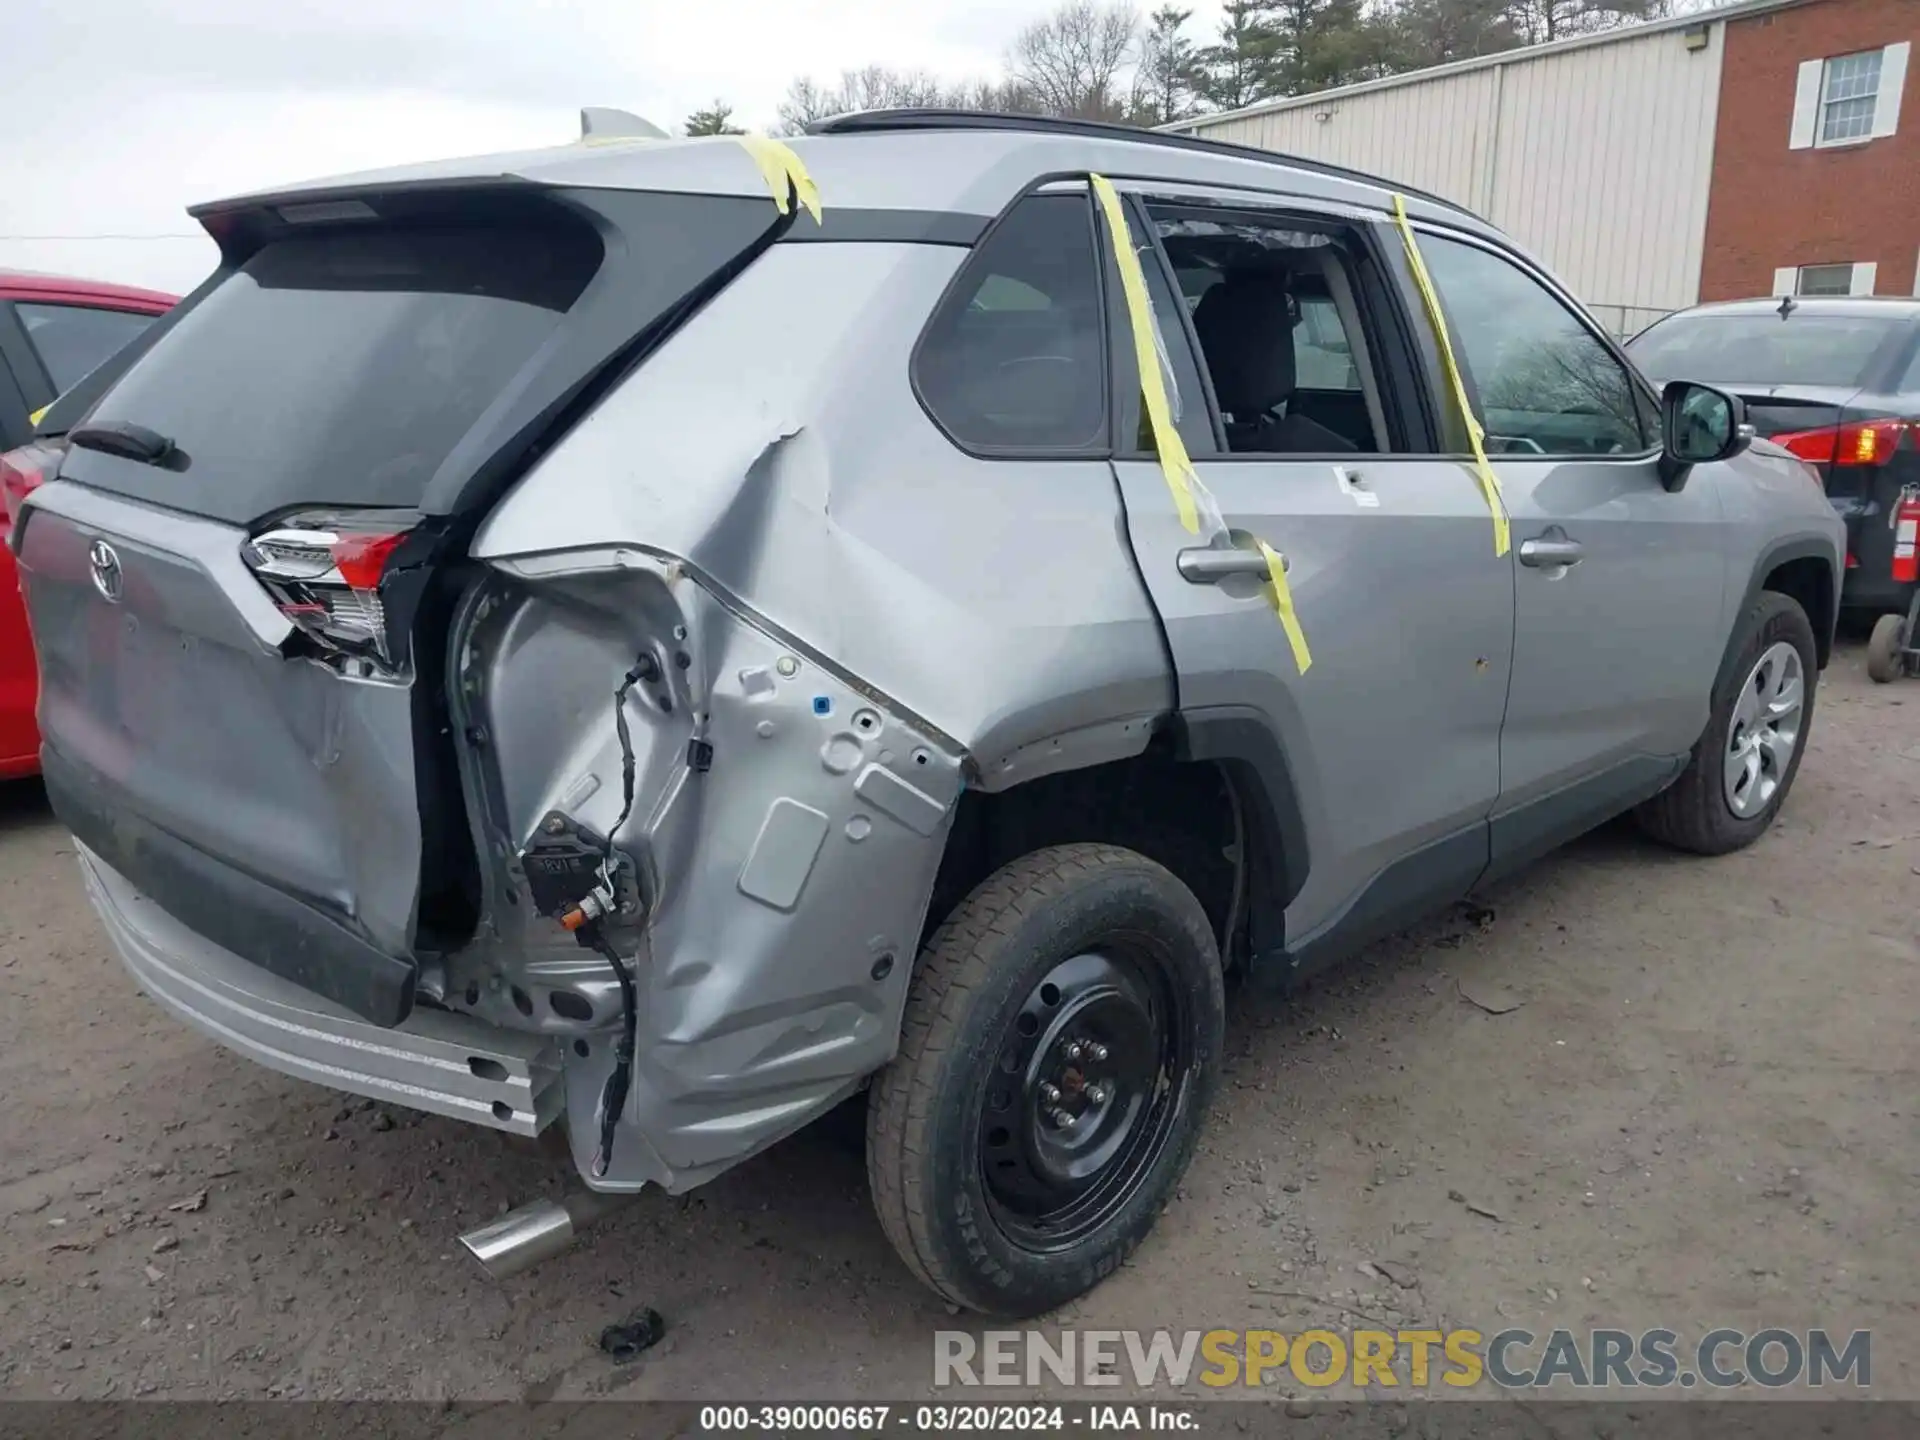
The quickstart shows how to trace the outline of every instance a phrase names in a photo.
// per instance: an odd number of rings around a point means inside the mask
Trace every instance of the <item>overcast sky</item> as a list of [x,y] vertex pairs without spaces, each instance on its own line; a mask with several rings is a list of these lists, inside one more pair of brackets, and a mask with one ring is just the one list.
[[[1044,0],[454,0],[6,0],[6,118],[0,154],[0,268],[37,269],[186,291],[210,269],[215,251],[184,213],[186,205],[261,186],[394,163],[572,141],[582,104],[617,105],[674,129],[690,111],[724,97],[742,124],[768,129],[790,78],[874,64],[927,69],[952,80],[995,71],[1013,33],[1051,8]],[[1190,27],[1196,35],[1216,7],[1205,4]],[[20,238],[171,235],[180,238]]]

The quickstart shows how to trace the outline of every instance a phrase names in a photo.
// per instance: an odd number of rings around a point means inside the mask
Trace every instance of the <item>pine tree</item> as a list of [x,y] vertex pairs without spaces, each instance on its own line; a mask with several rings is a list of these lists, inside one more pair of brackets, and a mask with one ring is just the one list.
[[687,117],[683,127],[686,135],[692,136],[736,135],[746,133],[741,128],[731,123],[732,107],[716,99],[711,106],[696,111]]
[[1276,72],[1277,37],[1267,19],[1267,0],[1225,0],[1218,42],[1200,51],[1197,87],[1202,97],[1214,109],[1236,109],[1280,93]]

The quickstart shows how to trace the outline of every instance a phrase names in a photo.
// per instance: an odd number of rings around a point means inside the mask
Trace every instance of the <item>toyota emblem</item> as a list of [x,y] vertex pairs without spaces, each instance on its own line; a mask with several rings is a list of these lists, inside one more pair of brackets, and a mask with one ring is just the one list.
[[95,588],[107,601],[118,604],[122,598],[124,579],[120,558],[112,546],[103,540],[95,540],[90,549],[89,556],[92,578]]

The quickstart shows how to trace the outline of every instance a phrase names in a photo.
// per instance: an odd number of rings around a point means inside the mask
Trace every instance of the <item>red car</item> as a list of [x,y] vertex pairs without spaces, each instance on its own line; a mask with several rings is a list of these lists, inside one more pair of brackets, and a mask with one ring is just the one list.
[[[159,292],[76,279],[0,270],[0,453],[0,492],[7,509],[6,534],[21,497],[56,467],[65,442],[43,432],[35,439],[35,428],[59,398],[129,345],[176,303],[177,297]],[[35,721],[37,678],[34,654],[10,549],[0,544],[0,780],[34,774],[39,768],[39,737]]]

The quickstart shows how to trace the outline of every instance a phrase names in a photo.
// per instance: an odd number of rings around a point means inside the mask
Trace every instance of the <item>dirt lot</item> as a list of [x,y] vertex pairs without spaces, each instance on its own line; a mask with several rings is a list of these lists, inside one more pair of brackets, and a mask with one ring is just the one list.
[[[1613,827],[1485,897],[1491,918],[1465,910],[1390,943],[1293,1001],[1243,997],[1231,1026],[1226,1085],[1183,1195],[1129,1266],[1059,1320],[1097,1327],[1303,1326],[1309,1323],[1669,1327],[1693,1337],[1716,1325],[1872,1328],[1875,1393],[1920,1397],[1920,1323],[1912,1281],[1920,1211],[1920,686],[1871,687],[1856,649],[1841,656],[1822,687],[1812,747],[1782,822],[1753,850],[1715,863],[1672,857]],[[645,1196],[569,1255],[502,1286],[485,1280],[453,1244],[456,1231],[558,1186],[552,1163],[451,1122],[366,1105],[251,1067],[160,1014],[110,956],[87,908],[68,840],[35,786],[0,790],[0,1392],[28,1396],[541,1398],[578,1396],[912,1398],[928,1391],[934,1329],[959,1325],[897,1265],[869,1213],[860,1156],[844,1126],[821,1125],[690,1197]],[[671,1336],[641,1363],[615,1370],[592,1346],[599,1328],[642,1299],[669,1317]],[[1356,1268],[1380,1260],[1415,1288]]]

